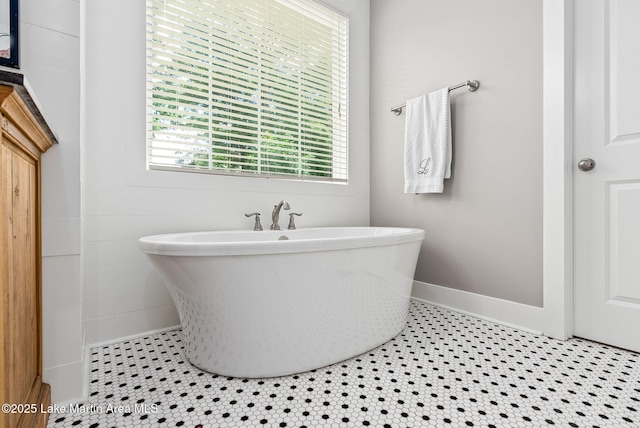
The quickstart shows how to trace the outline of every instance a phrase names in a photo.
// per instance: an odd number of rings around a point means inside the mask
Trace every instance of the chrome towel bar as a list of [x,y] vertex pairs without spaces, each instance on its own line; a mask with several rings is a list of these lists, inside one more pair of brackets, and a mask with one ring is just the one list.
[[[464,82],[450,87],[447,89],[450,91],[461,88],[466,86],[470,92],[474,92],[478,89],[480,85],[479,81],[475,80],[468,80]],[[406,103],[392,108],[391,107],[391,111],[395,113],[396,116],[399,116],[402,112],[403,108],[406,107]]]

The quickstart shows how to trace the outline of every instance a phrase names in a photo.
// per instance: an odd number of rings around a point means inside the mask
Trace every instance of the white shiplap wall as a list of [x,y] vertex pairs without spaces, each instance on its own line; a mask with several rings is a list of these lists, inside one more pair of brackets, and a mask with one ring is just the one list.
[[83,345],[81,260],[80,144],[80,2],[76,0],[21,1],[20,8],[20,73],[24,74],[47,122],[58,137],[59,143],[47,151],[42,158],[43,284],[43,357],[44,381],[52,384],[52,398],[54,402],[62,402],[81,396],[83,391]]

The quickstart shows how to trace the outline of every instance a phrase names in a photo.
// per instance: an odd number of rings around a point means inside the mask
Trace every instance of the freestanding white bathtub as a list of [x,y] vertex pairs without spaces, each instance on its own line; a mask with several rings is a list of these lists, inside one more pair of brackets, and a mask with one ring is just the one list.
[[421,229],[351,227],[347,228],[316,228],[281,231],[224,231],[174,234],[151,236],[140,239],[140,249],[148,255],[168,286],[180,316],[187,358],[194,365],[209,372],[232,377],[272,377],[302,372],[335,363],[367,351],[391,339],[403,329],[408,312],[410,295],[417,259],[424,233]]

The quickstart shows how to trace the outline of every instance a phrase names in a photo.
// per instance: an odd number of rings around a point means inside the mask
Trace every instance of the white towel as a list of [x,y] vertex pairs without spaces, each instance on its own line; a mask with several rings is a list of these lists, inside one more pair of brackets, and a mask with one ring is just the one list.
[[446,87],[439,90],[407,101],[406,108],[404,168],[405,172],[405,193],[442,193],[444,186],[443,180],[451,176],[452,145],[450,115],[450,106],[449,91]]

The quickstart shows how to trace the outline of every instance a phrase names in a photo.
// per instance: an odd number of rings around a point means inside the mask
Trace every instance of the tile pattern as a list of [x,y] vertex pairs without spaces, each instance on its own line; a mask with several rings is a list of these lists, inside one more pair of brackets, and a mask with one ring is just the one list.
[[343,426],[410,427],[439,426],[512,427],[543,426],[581,427],[640,427],[640,358],[638,354],[579,339],[563,342],[523,332],[413,300],[407,325],[400,335],[376,349],[338,364],[297,375],[264,379],[225,378],[198,370],[185,360],[180,330],[164,333],[93,349],[91,354],[90,399],[68,413],[55,413],[50,416],[49,427],[231,427],[316,427]]

